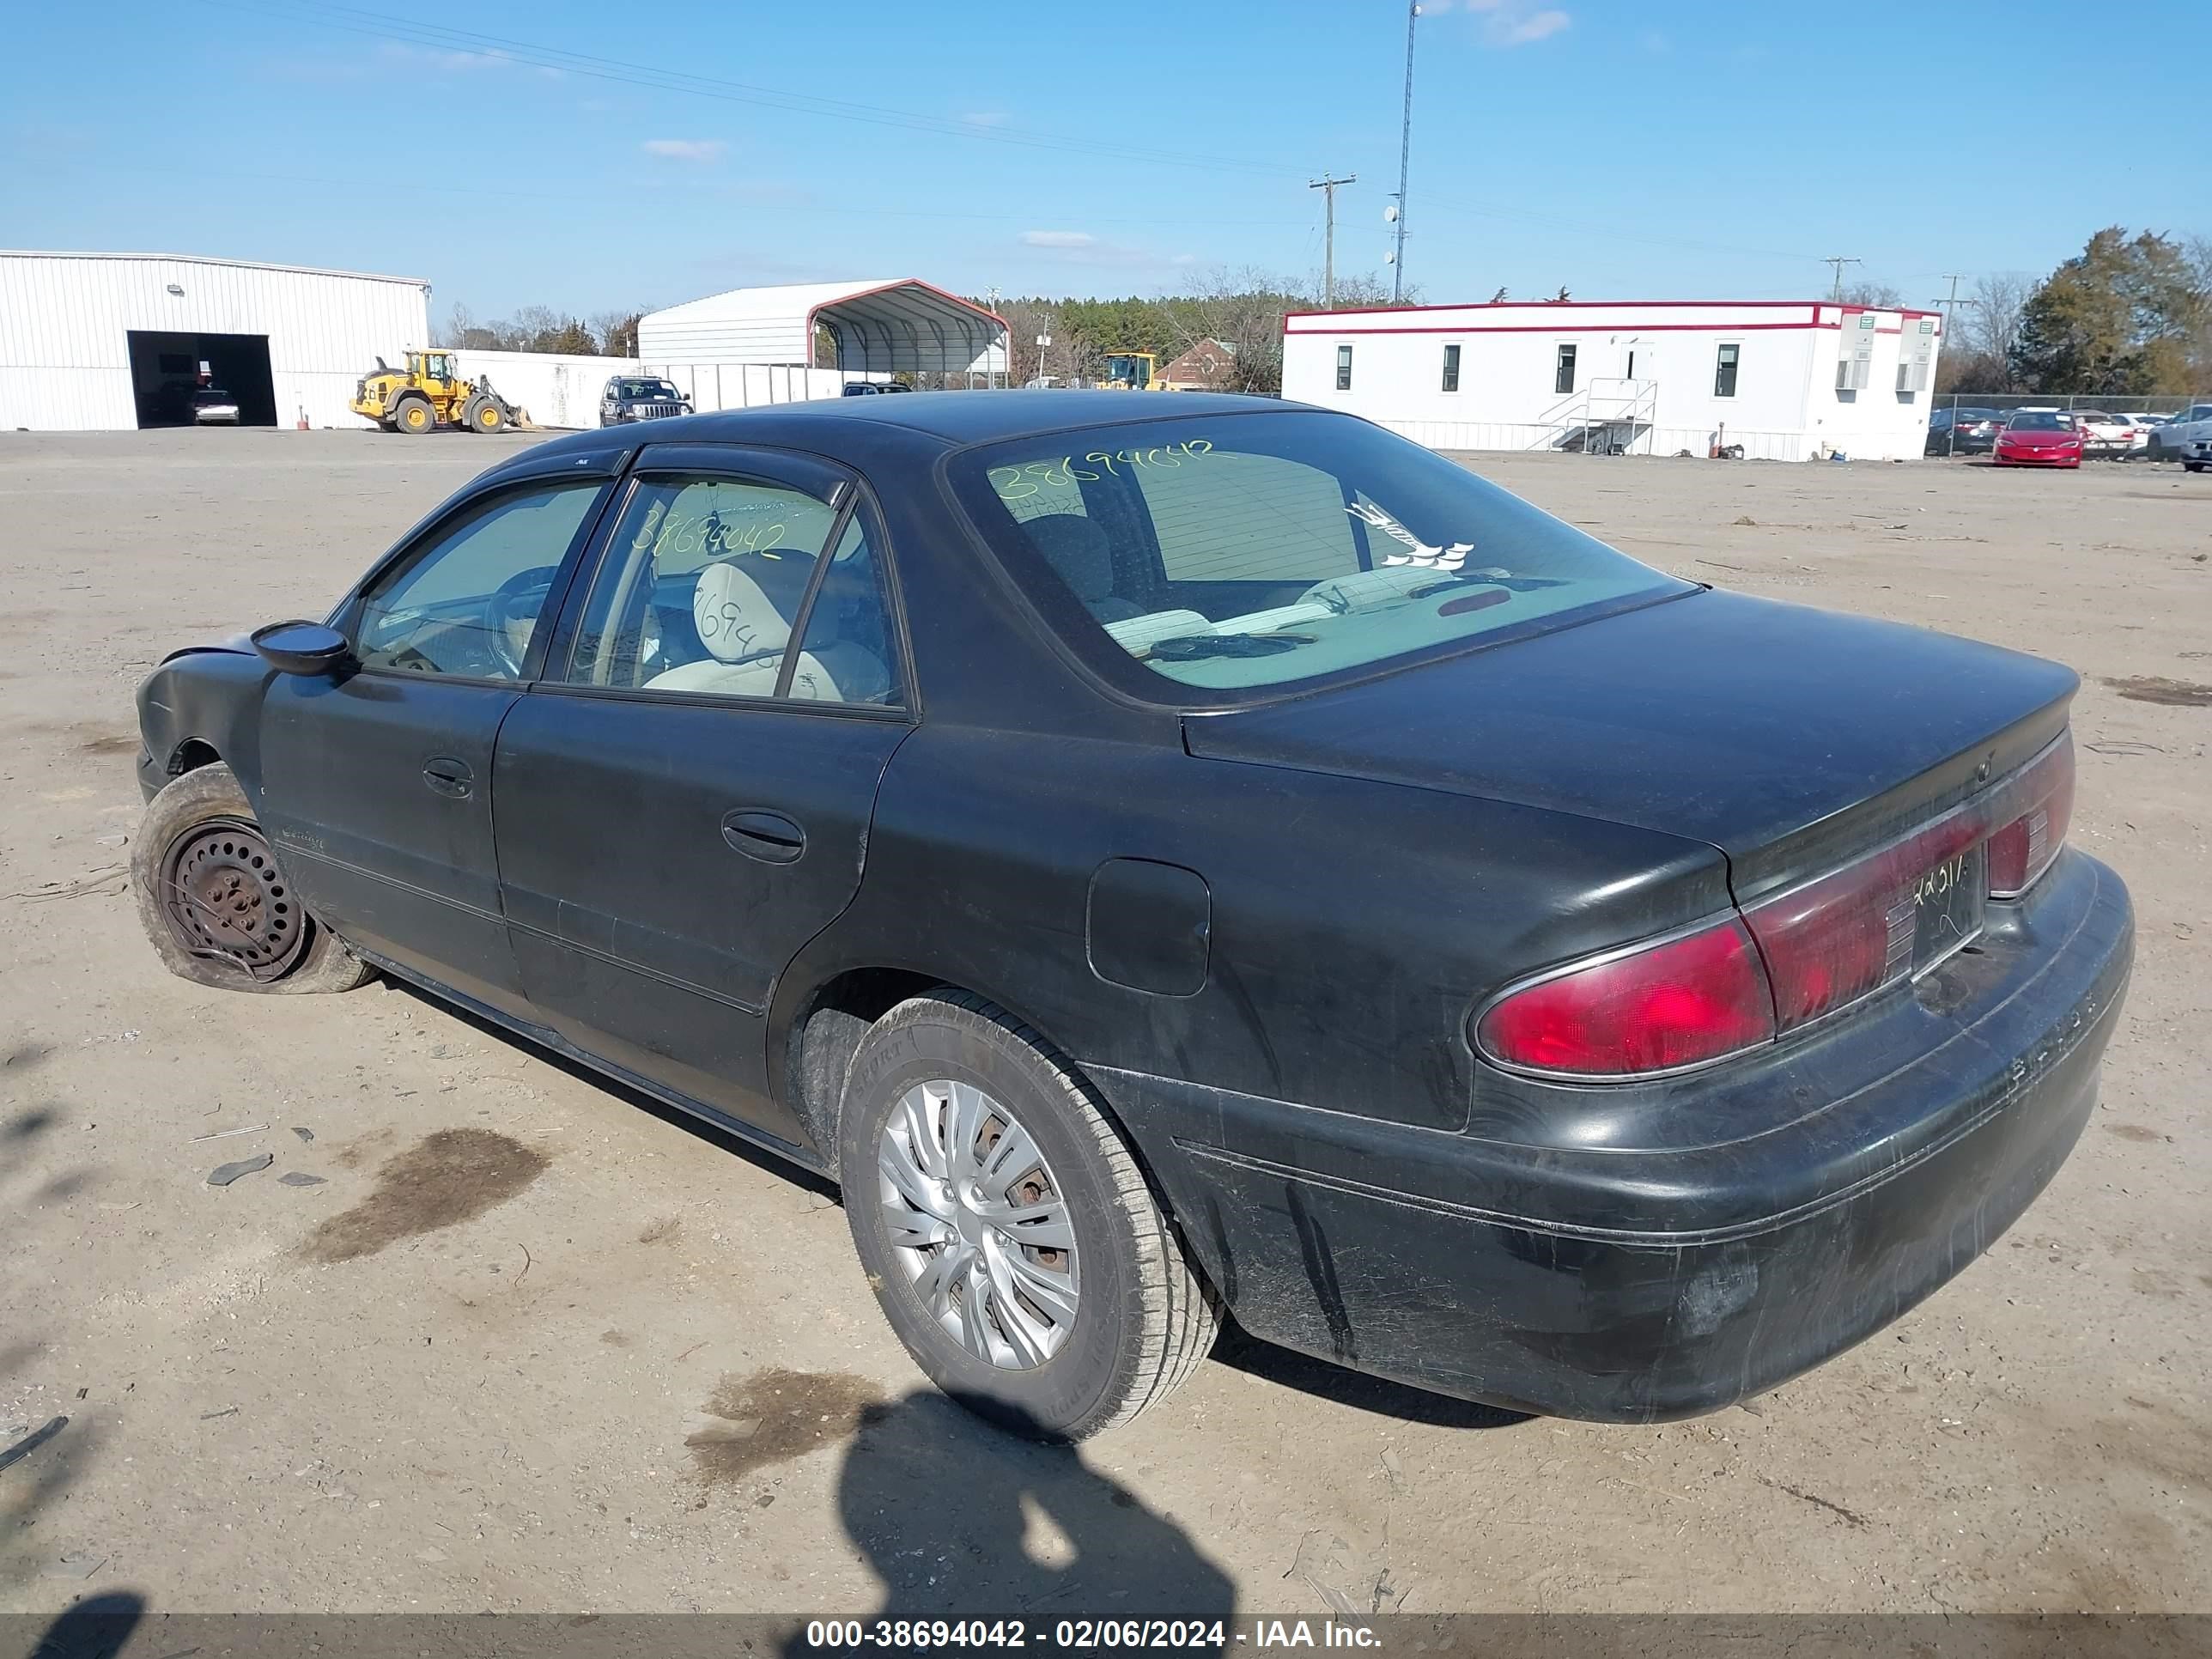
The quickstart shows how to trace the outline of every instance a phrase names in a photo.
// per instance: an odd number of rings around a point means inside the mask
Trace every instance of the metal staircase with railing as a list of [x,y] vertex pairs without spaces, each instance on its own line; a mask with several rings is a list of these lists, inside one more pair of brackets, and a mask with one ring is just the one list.
[[1545,432],[1530,447],[1567,453],[1621,454],[1635,453],[1639,440],[1649,453],[1656,422],[1657,381],[1620,377],[1595,377],[1539,418]]

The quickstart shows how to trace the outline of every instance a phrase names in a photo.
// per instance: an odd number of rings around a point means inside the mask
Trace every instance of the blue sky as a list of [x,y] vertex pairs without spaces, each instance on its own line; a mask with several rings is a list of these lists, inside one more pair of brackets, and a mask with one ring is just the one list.
[[[1229,0],[1170,6],[839,0],[834,4],[380,0],[118,0],[10,8],[9,97],[0,106],[0,243],[15,246],[185,252],[424,276],[440,319],[456,301],[491,316],[533,301],[580,313],[670,303],[744,283],[915,275],[964,292],[1157,294],[1220,266],[1307,273],[1321,264],[1321,172],[1358,174],[1338,196],[1338,269],[1382,273],[1386,201],[1396,181],[1406,9],[1395,0]],[[1432,301],[1572,290],[1577,297],[1790,297],[1826,291],[1830,253],[1922,305],[1944,292],[1943,272],[2045,271],[2104,223],[2212,234],[2212,179],[2201,137],[2212,11],[2204,0],[2141,0],[2121,13],[2057,0],[1825,8],[1780,3],[1633,4],[1611,0],[1427,0],[1420,24],[1406,274]],[[1998,165],[2007,133],[2035,138],[2033,168]]]

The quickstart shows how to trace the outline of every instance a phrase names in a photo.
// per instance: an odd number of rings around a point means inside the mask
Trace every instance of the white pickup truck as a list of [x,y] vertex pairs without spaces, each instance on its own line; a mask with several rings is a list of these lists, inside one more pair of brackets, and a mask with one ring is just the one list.
[[2196,403],[2160,426],[2152,428],[2148,450],[2148,459],[2156,460],[2185,459],[2190,455],[2192,443],[2212,443],[2212,403]]

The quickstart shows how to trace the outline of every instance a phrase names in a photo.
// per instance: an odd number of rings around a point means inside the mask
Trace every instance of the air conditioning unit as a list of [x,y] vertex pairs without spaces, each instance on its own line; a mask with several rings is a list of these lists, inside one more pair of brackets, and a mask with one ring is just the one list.
[[1870,383],[1871,349],[1868,349],[1847,353],[1838,361],[1835,386],[1838,392],[1865,390]]

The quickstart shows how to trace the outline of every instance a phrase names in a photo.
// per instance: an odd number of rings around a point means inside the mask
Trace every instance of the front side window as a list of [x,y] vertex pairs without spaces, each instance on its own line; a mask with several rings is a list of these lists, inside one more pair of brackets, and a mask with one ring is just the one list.
[[1167,419],[1026,438],[969,451],[952,463],[955,491],[986,541],[1048,623],[1104,676],[1138,696],[1177,704],[1232,702],[1474,642],[1508,639],[1690,590],[1421,447],[1360,421],[1321,413],[1265,412],[1196,420]]
[[875,561],[856,528],[842,539],[827,570],[822,556],[841,518],[842,505],[786,484],[736,477],[694,475],[642,477],[633,489],[590,590],[562,682],[600,688],[748,699],[796,697],[817,701],[895,702]]
[[459,521],[437,532],[423,549],[378,583],[363,602],[356,631],[355,653],[365,667],[504,680],[519,678],[559,568],[605,486],[601,481],[565,480],[518,489],[465,513]]
[[1441,390],[1446,393],[1458,392],[1462,346],[1457,343],[1447,343],[1443,349],[1443,360]]
[[1555,368],[1555,393],[1563,395],[1575,391],[1577,348],[1575,344],[1560,344],[1557,349]]
[[1733,398],[1736,392],[1740,347],[1735,343],[1723,343],[1717,346],[1715,390],[1715,398]]
[[1352,386],[1353,348],[1350,343],[1340,343],[1336,349],[1335,389],[1340,392],[1350,391]]

